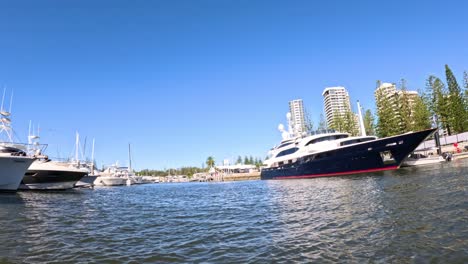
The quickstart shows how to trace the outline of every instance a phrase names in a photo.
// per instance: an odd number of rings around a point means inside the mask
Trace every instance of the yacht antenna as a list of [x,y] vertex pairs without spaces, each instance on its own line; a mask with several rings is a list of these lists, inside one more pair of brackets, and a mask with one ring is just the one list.
[[12,109],[13,95],[14,93],[12,89],[12,93],[10,99],[9,112],[10,114]]
[[362,114],[361,108],[359,100],[358,99],[357,103],[359,119],[361,134],[362,136],[366,136],[366,133],[364,124]]
[[28,136],[28,144],[31,144],[31,127],[32,121],[31,119],[29,123]]
[[294,135],[295,137],[294,132],[292,126],[292,117],[290,112],[289,111],[286,115],[286,116],[288,123],[288,132],[289,136],[290,136]]
[[3,111],[4,109],[3,108],[5,95],[6,91],[6,87],[4,87],[3,95],[2,99],[1,108],[0,110]]

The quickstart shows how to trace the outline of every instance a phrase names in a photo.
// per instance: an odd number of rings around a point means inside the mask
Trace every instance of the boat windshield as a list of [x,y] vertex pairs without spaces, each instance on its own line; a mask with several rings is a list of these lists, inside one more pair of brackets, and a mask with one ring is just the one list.
[[348,140],[341,142],[340,145],[343,146],[349,145],[357,143],[369,141],[374,140],[376,139],[373,137],[368,137],[366,138],[360,138]]
[[347,135],[342,135],[338,134],[340,135],[332,135],[320,137],[309,141],[306,145],[307,146],[311,144],[319,143],[319,142],[335,140],[339,139],[346,138],[349,136]]
[[287,149],[280,152],[278,154],[276,157],[279,157],[291,154],[296,152],[299,148],[295,147],[293,148]]

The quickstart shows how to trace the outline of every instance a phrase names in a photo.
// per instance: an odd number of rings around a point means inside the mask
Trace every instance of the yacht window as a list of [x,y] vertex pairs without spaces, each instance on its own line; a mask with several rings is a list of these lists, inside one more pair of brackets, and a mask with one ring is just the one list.
[[290,142],[289,143],[285,143],[279,146],[278,149],[292,144],[294,143]]
[[295,147],[296,148],[292,148],[284,150],[279,153],[278,154],[276,157],[279,157],[291,154],[296,152],[299,148]]
[[373,140],[375,139],[370,137],[368,138],[361,138],[355,139],[344,141],[340,143],[340,146],[344,146],[357,143],[369,141]]
[[333,135],[329,136],[326,136],[315,139],[312,140],[307,143],[306,146],[308,145],[317,143],[325,141],[329,141],[339,139],[346,138],[349,136],[347,135]]
[[23,152],[19,149],[11,147],[1,146],[0,149],[0,153],[10,153]]

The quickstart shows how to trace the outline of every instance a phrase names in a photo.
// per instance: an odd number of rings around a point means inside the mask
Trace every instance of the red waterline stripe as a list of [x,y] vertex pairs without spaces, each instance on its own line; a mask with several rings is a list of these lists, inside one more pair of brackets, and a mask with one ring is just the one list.
[[350,174],[354,174],[372,172],[382,171],[398,169],[399,166],[389,166],[391,167],[379,168],[375,169],[359,170],[343,172],[336,173],[316,174],[297,176],[286,176],[276,177],[273,179],[296,179],[305,178],[324,177],[337,176]]

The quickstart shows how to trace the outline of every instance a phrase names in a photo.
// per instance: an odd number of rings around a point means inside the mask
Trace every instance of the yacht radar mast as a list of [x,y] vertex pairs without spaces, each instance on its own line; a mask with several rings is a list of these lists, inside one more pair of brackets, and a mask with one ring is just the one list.
[[359,123],[361,132],[361,136],[366,136],[366,133],[364,124],[363,119],[362,112],[359,100],[358,99],[357,103],[359,119]]
[[11,124],[11,119],[10,119],[12,103],[13,93],[12,93],[10,101],[9,109],[11,110],[7,111],[4,108],[4,102],[6,90],[6,88],[4,88],[1,106],[0,109],[0,129],[1,141],[6,141],[12,143],[13,141],[13,132]]
[[39,142],[40,138],[39,134],[40,128],[38,124],[37,130],[37,134],[34,132],[35,128],[30,119],[29,125],[28,136],[28,143],[27,148],[28,152],[32,155],[40,156],[44,150],[45,149],[45,145],[41,145]]
[[290,112],[289,111],[286,115],[287,120],[288,124],[288,132],[290,137],[294,135],[294,133],[292,125],[292,116]]

